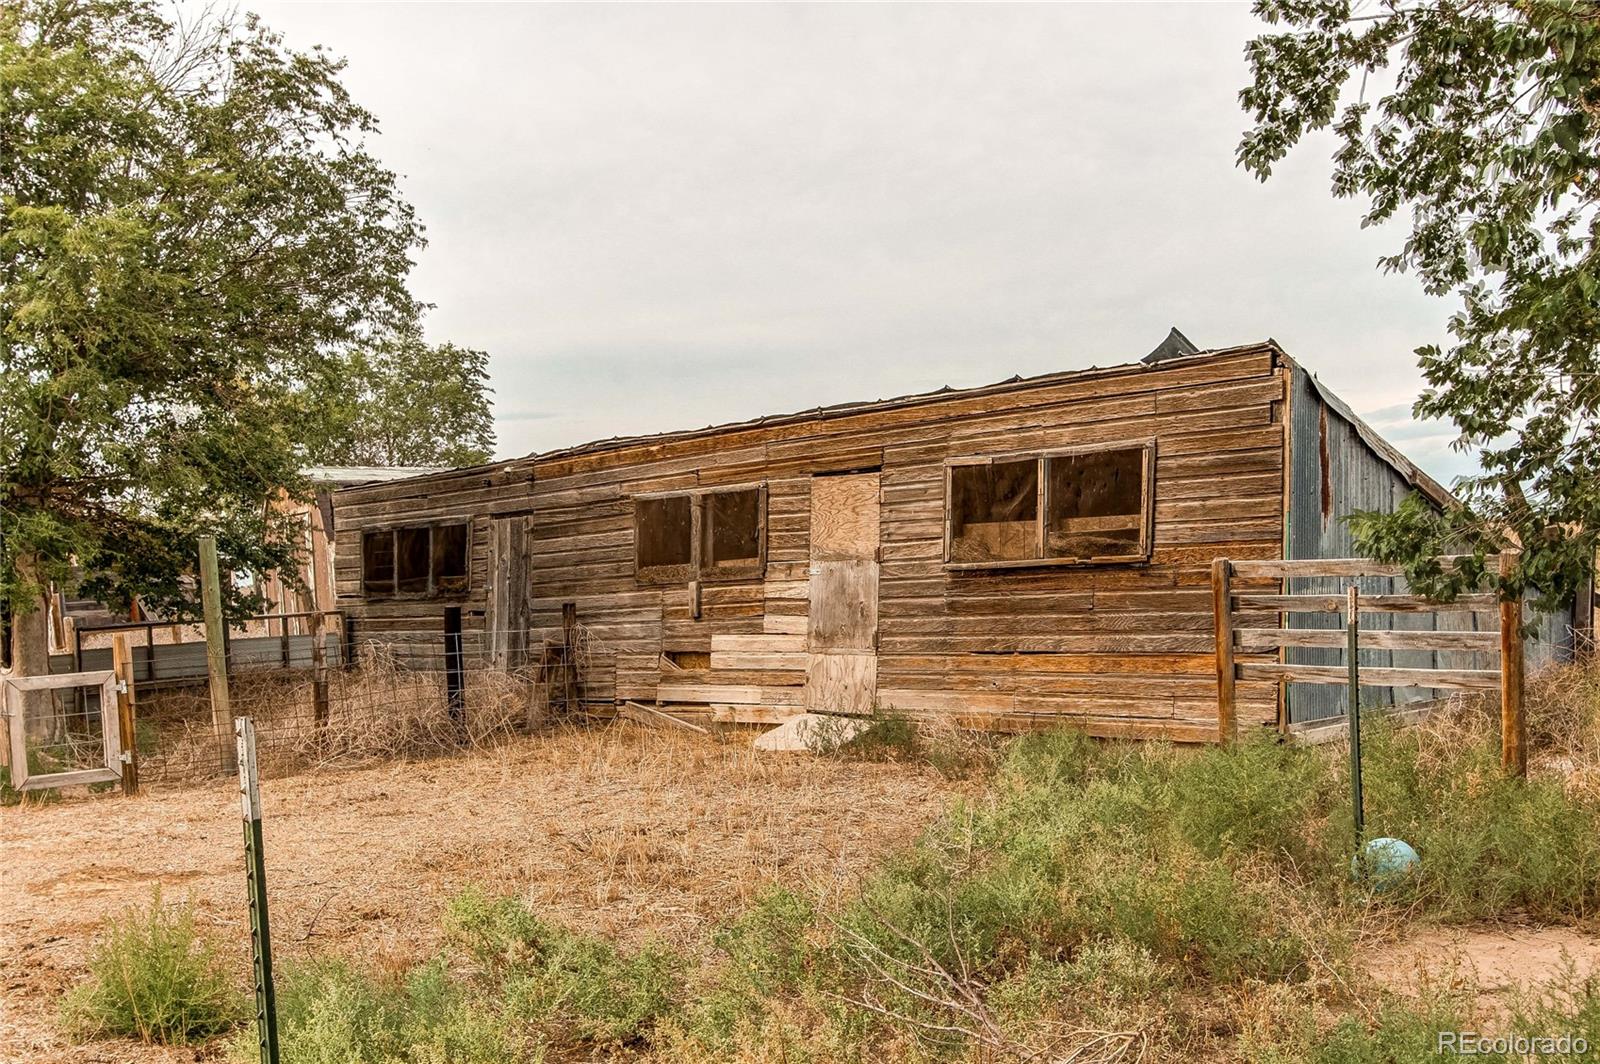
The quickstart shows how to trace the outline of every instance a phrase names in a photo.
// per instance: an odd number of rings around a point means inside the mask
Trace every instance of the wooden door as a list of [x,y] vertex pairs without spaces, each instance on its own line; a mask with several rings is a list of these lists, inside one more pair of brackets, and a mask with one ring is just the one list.
[[808,711],[870,715],[876,699],[878,604],[880,479],[878,472],[814,477],[811,483],[809,602],[807,638],[807,676],[803,702]]
[[532,622],[528,565],[527,517],[515,516],[490,521],[489,530],[485,624],[485,642],[492,668],[511,671],[526,664],[529,648],[529,630]]

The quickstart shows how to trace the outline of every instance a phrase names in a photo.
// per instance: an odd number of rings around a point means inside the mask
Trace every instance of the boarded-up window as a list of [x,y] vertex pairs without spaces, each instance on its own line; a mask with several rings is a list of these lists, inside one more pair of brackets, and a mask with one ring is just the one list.
[[637,567],[642,575],[652,571],[664,578],[671,576],[670,570],[691,567],[693,556],[693,498],[690,494],[636,499],[636,521]]
[[1014,561],[1038,558],[1038,462],[1036,458],[951,466],[950,493],[950,561],[958,562]]
[[466,589],[468,581],[468,542],[467,525],[462,524],[436,526],[433,530],[432,557],[432,569],[434,585],[440,591],[456,591]]
[[1098,448],[951,462],[948,468],[946,563],[959,567],[1084,564],[1143,560],[1149,558],[1153,502],[1153,442],[1143,442]]
[[760,575],[764,564],[765,514],[765,489],[759,485],[636,498],[635,505],[636,564],[638,578],[645,582],[677,582],[698,579],[729,579]]
[[363,573],[363,588],[370,592],[392,592],[394,588],[394,543],[392,530],[364,533],[362,543]]
[[1060,455],[1047,458],[1046,533],[1046,556],[1053,558],[1123,558],[1144,556],[1146,448],[1131,448]]
[[759,487],[732,491],[710,493],[704,496],[703,565],[709,568],[738,568],[759,564],[761,553],[761,492]]

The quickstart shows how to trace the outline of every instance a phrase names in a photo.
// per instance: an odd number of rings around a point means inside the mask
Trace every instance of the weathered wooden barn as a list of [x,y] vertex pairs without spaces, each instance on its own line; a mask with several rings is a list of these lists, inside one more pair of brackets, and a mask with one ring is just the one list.
[[[499,463],[343,490],[337,498],[337,597],[355,644],[386,643],[402,661],[439,668],[448,632],[473,663],[517,669],[562,639],[564,605],[589,638],[582,697],[599,708],[631,701],[724,720],[777,721],[804,708],[854,712],[880,707],[1005,729],[1069,719],[1095,735],[1214,739],[1217,703],[1210,576],[1211,560],[1343,556],[1350,551],[1341,517],[1356,509],[1388,509],[1414,489],[1443,505],[1449,494],[1375,434],[1273,342],[1191,354],[1170,341],[1141,364],[1047,375],[646,437],[614,439]],[[1268,724],[1321,714],[1320,693],[1249,682],[1239,687],[1240,722]]]

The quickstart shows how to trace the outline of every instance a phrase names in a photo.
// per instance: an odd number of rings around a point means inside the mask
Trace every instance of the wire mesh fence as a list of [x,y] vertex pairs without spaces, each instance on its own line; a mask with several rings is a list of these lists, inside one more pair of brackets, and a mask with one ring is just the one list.
[[[298,648],[271,661],[256,648],[228,655],[230,716],[254,719],[262,771],[279,775],[312,767],[422,756],[492,744],[531,730],[578,707],[574,701],[594,650],[587,631],[580,624],[563,643],[529,654],[527,664],[509,668],[486,653],[435,640],[446,652],[423,655],[406,652],[407,647],[370,640],[346,646],[341,627],[329,624],[320,665]],[[141,780],[154,783],[201,780],[233,771],[232,723],[217,716],[206,676],[181,681],[135,684],[136,740]]]

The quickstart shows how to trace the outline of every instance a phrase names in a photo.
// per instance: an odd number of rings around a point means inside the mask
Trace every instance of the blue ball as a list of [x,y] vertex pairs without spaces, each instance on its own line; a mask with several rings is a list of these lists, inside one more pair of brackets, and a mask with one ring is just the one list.
[[1367,879],[1379,891],[1388,889],[1400,883],[1415,870],[1419,862],[1419,856],[1410,845],[1399,839],[1383,837],[1369,840],[1352,860],[1352,877],[1358,880]]

